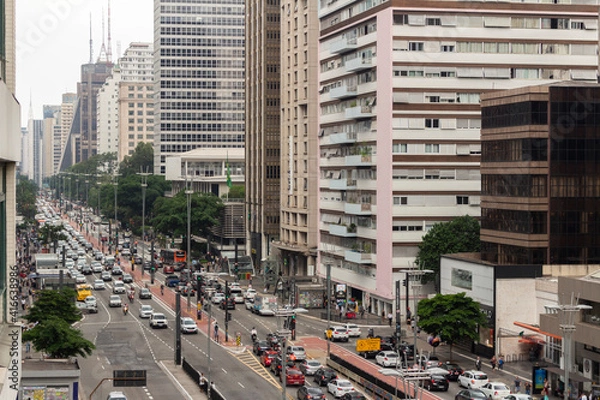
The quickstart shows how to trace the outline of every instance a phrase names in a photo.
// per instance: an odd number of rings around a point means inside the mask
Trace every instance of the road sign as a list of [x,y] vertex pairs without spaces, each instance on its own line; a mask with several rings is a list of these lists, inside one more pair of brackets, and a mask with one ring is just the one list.
[[360,339],[356,341],[356,351],[358,352],[379,351],[380,349],[380,339],[376,338],[374,339]]
[[146,370],[113,370],[113,387],[141,387],[147,385]]

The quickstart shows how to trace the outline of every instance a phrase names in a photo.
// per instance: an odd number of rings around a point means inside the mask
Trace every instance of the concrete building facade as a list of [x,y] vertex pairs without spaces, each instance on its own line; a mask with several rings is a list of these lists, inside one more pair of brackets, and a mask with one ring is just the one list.
[[447,2],[424,1],[417,4],[396,0],[392,1],[366,1],[320,2],[320,30],[320,257],[319,274],[324,277],[326,264],[332,265],[332,280],[349,285],[349,295],[366,304],[369,311],[379,314],[393,310],[394,282],[406,278],[400,269],[413,268],[420,240],[433,225],[463,215],[480,216],[480,93],[564,80],[595,81],[597,66],[597,7],[573,2],[566,4],[543,3]]
[[200,0],[174,1],[154,0],[155,17],[154,42],[155,105],[154,114],[155,174],[166,174],[166,157],[198,148],[244,148],[244,45],[245,18],[243,0],[225,0],[218,3],[225,7],[216,7],[213,0]]
[[118,155],[119,145],[119,128],[120,124],[119,117],[119,87],[121,80],[121,72],[120,67],[117,63],[112,69],[113,70],[97,93],[97,101],[96,99],[97,110],[96,114],[98,135],[98,154],[109,153],[114,153]]

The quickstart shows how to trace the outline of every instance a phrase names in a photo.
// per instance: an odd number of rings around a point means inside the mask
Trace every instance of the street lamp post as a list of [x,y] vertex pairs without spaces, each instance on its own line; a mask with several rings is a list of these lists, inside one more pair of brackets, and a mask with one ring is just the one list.
[[147,172],[141,172],[137,174],[141,176],[142,199],[143,197],[142,204],[142,234],[141,238],[142,244],[142,277],[146,273],[144,272],[145,258],[145,198],[147,186],[147,180],[149,173]]
[[[327,329],[331,329],[331,271],[331,264],[329,261],[326,265],[326,269],[327,291]],[[327,357],[330,358],[330,342],[331,342],[330,338],[327,338]]]
[[[414,349],[413,351],[414,355],[416,361],[417,359],[418,352],[417,349],[417,340],[418,318],[418,311],[417,290],[420,286],[414,281],[412,285],[413,290],[414,310],[414,320],[415,322],[413,336],[414,334]],[[398,272],[405,273],[407,276],[407,285],[410,285],[410,281],[409,276],[416,276],[421,277],[425,275],[434,273],[434,270],[422,269],[403,269]]]
[[114,196],[114,210],[115,232],[115,251],[118,255],[118,230],[117,209],[117,195],[118,181],[118,177],[121,175],[114,172],[113,176]]
[[570,371],[572,364],[572,336],[576,330],[576,317],[579,311],[593,309],[590,305],[577,304],[579,299],[575,299],[573,292],[571,296],[570,304],[564,304],[553,306],[547,306],[546,308],[554,312],[559,314],[559,327],[563,334],[563,341],[562,345],[564,370],[564,385],[563,396],[564,400],[570,400],[570,395],[569,383],[570,379]]
[[[186,189],[185,192],[187,199],[187,250],[186,263],[189,274],[191,271],[191,210],[191,200],[193,192],[192,187],[191,181],[187,181],[187,172],[186,175],[185,185]],[[187,309],[189,313],[191,306],[191,296],[188,292],[187,305]],[[201,288],[197,288],[198,290]],[[227,309],[226,314],[227,316]]]

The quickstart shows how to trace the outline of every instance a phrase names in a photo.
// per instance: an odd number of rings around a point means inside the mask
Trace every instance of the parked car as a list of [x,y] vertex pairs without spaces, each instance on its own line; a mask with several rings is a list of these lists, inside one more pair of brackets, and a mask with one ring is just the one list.
[[306,375],[314,375],[318,369],[322,368],[323,366],[318,360],[314,359],[304,359],[299,365],[299,369]]
[[304,386],[299,389],[298,388],[297,397],[298,400],[326,400],[326,396],[324,392],[318,387]]
[[152,295],[151,291],[147,288],[141,288],[138,293],[139,300],[140,299],[152,299]]
[[378,354],[377,354],[375,358],[377,364],[382,366],[385,367],[394,367],[398,365],[398,356],[396,352],[390,351],[383,351]]
[[306,359],[306,352],[303,346],[288,346],[286,350],[286,353],[289,359],[293,361],[302,361]]
[[484,393],[479,389],[463,389],[458,392],[455,396],[455,400],[487,400],[485,393]]
[[337,374],[333,369],[324,367],[316,371],[314,375],[314,382],[318,384],[320,386],[326,386],[329,382],[330,381],[334,379],[337,379]]
[[474,388],[479,388],[489,382],[489,380],[486,374],[480,371],[476,371],[470,370],[472,371],[465,371],[458,379],[459,386],[464,387],[469,389]]
[[480,387],[480,390],[485,393],[487,398],[491,400],[499,400],[505,397],[510,394],[510,388],[505,384],[501,382],[489,382]]
[[345,379],[335,379],[330,381],[327,385],[328,392],[332,394],[336,398],[340,397],[349,392],[355,391],[355,389],[350,381]]
[[330,328],[325,331],[325,338],[330,340],[333,341],[343,341],[347,342],[349,340],[349,336],[348,332],[346,328],[342,326],[335,326]]
[[152,314],[150,318],[149,324],[151,328],[167,328],[167,320],[165,315],[161,313],[155,313],[157,312],[153,313]]
[[[305,377],[299,369],[295,368],[287,368],[285,372],[285,386],[300,385],[305,385]],[[280,374],[280,381],[284,381],[283,375],[284,374]]]
[[180,329],[182,333],[190,333],[197,334],[198,332],[198,328],[195,321],[192,318],[188,317],[184,317],[180,319]]
[[151,305],[141,305],[139,311],[139,317],[142,318],[147,319],[145,318],[150,318],[153,312],[153,309]]

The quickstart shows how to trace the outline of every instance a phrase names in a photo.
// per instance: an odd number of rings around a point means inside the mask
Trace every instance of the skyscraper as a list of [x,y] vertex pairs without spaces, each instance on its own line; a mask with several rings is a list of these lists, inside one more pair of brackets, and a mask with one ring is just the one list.
[[325,265],[332,265],[332,280],[348,285],[348,296],[363,302],[374,313],[388,312],[394,309],[394,282],[407,278],[399,269],[412,268],[423,236],[435,224],[463,215],[480,216],[480,93],[568,79],[596,81],[598,34],[598,9],[582,0],[563,3],[521,2],[517,3],[456,1],[438,2],[426,0],[417,3],[374,0],[362,2],[321,2],[319,14],[321,24],[320,37],[320,192],[321,274],[325,275]]
[[244,148],[244,0],[229,0],[218,2],[211,0],[193,0],[179,1],[154,0],[155,18],[154,48],[155,99],[154,119],[155,173],[165,174],[165,162],[168,155],[185,152],[198,148]]

